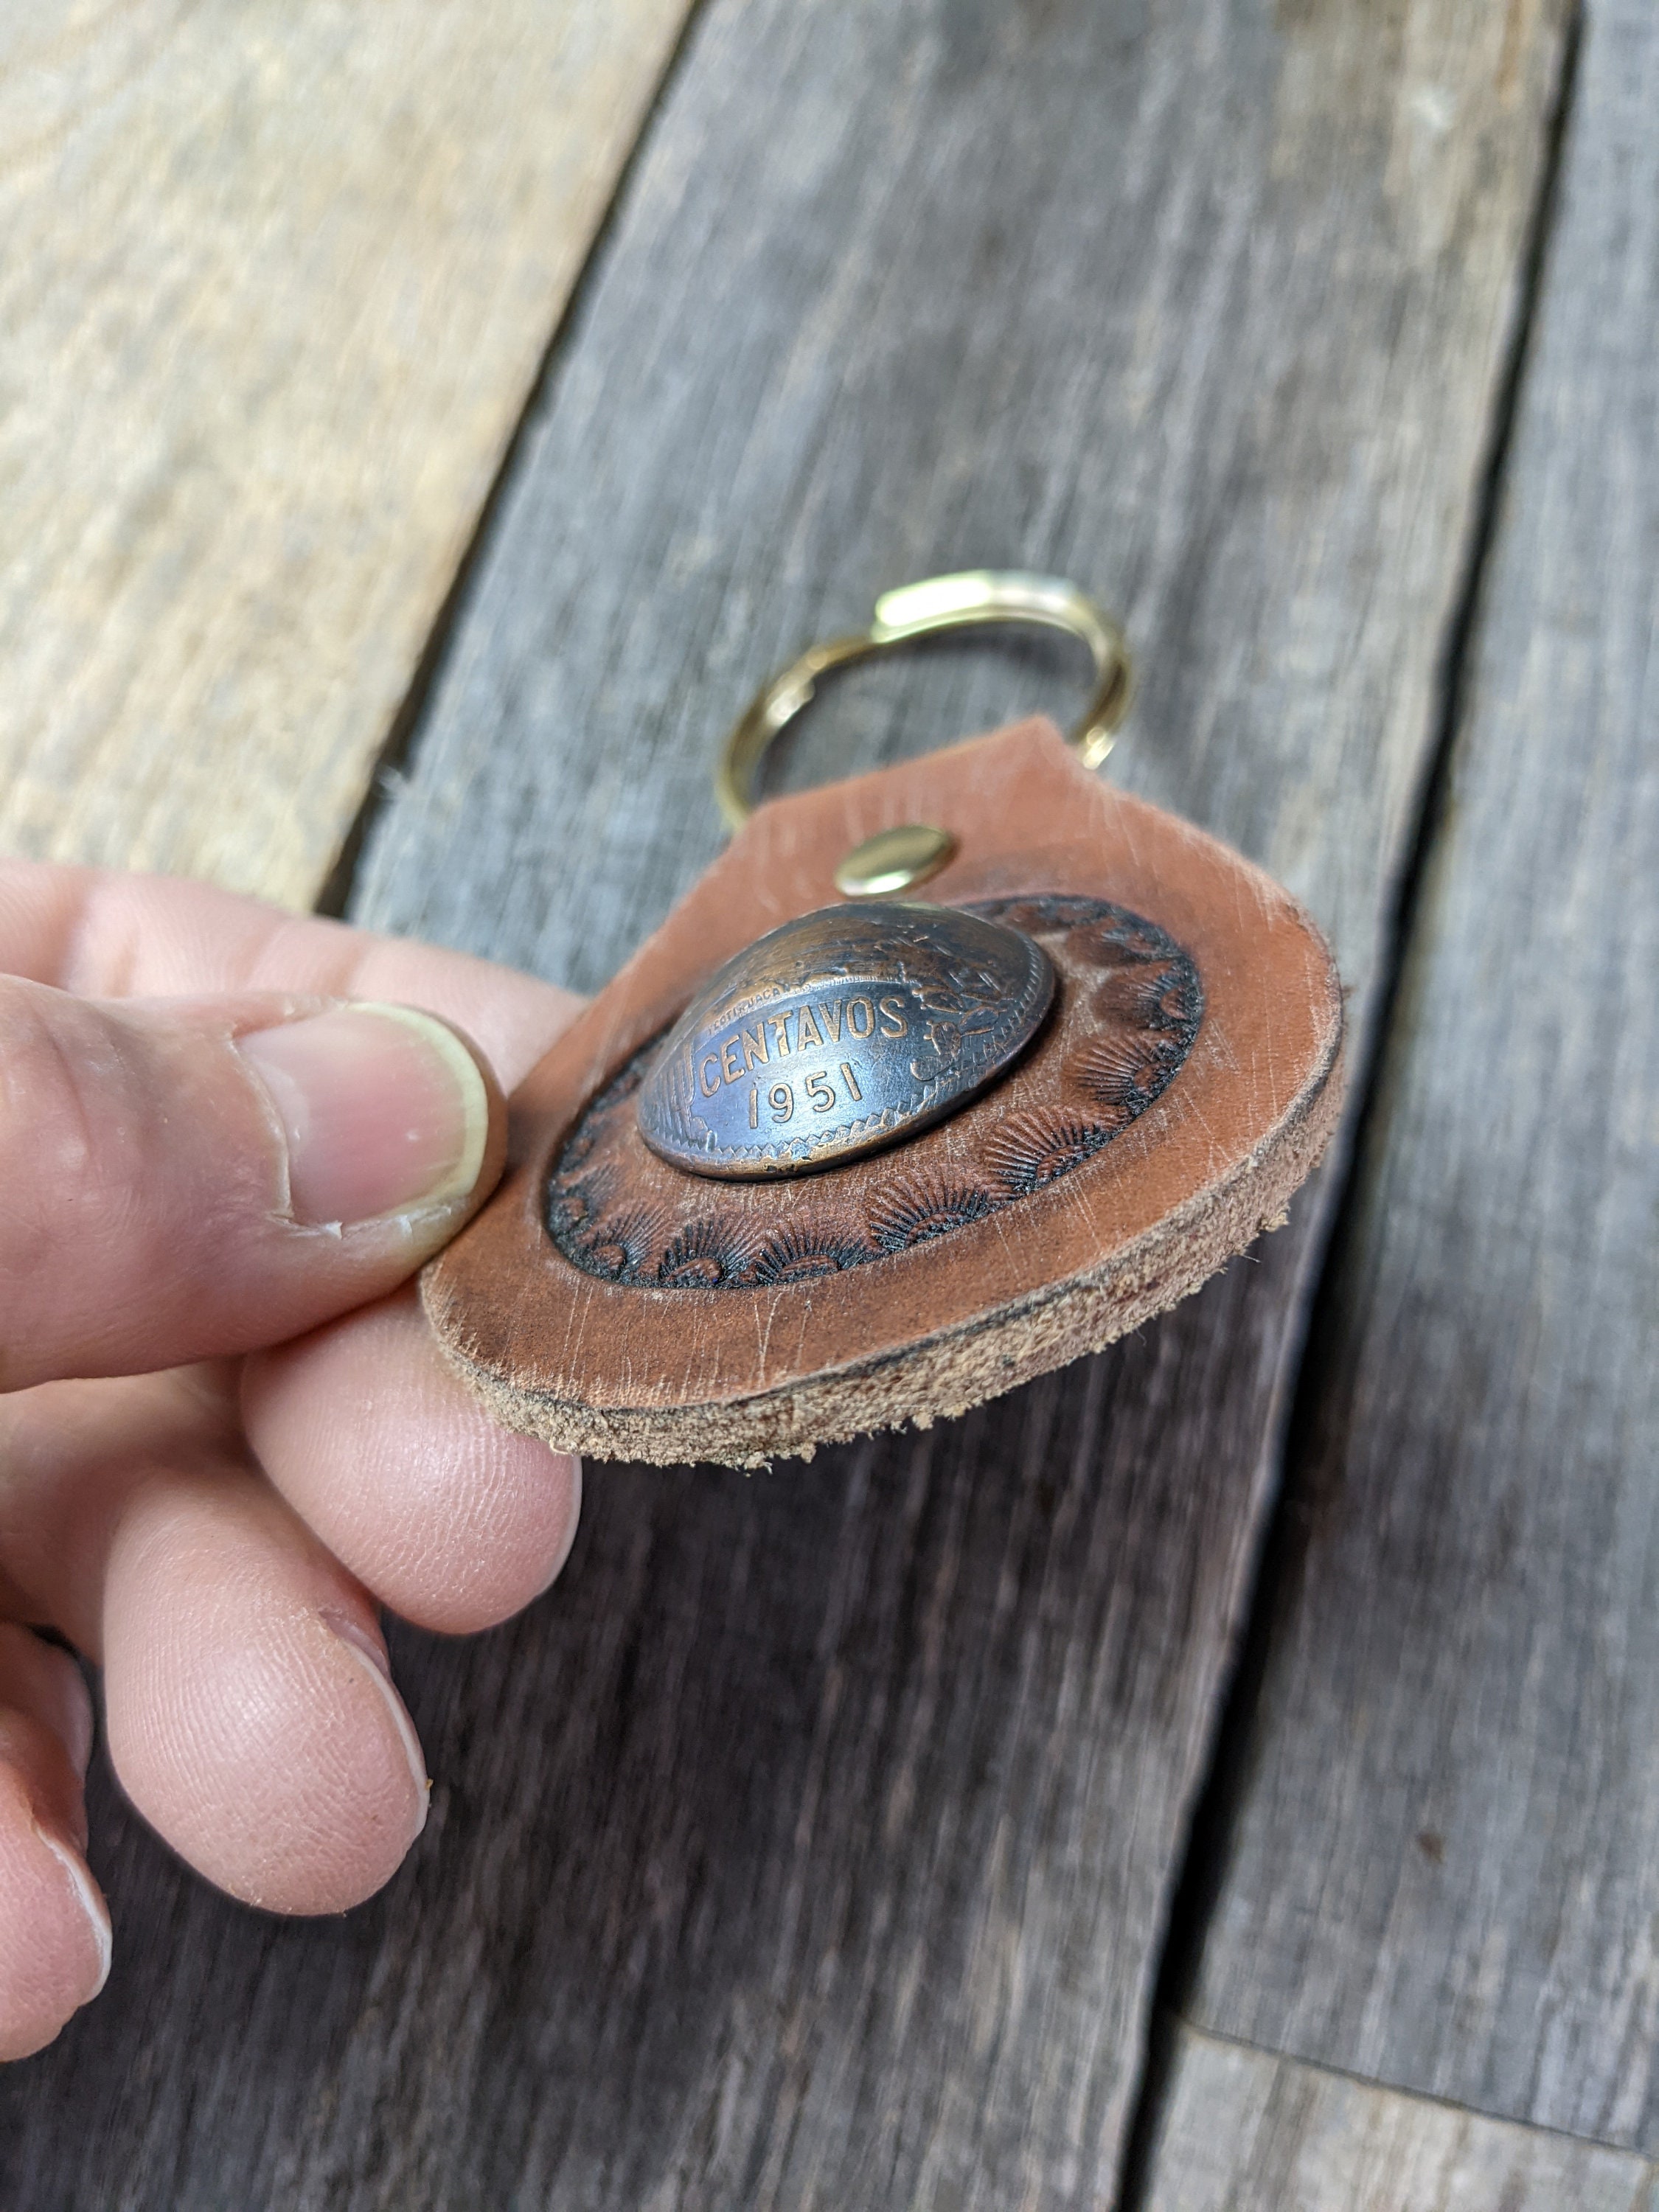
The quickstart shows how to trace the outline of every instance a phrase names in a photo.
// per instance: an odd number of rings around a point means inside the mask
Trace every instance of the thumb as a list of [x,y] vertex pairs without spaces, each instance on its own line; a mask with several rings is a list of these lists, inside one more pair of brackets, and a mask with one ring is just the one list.
[[18,978],[0,978],[0,1387],[12,1389],[54,1377],[143,1371],[280,1341],[392,1289],[449,1238],[489,1194],[504,1159],[507,1113],[495,1080],[459,1032],[412,1008],[253,994],[210,1000],[91,1002]]

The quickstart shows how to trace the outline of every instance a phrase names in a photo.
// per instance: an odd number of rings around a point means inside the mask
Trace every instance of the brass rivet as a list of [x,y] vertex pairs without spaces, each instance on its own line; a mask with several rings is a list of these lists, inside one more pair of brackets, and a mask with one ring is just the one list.
[[907,823],[879,832],[848,852],[834,872],[836,887],[850,898],[888,897],[927,880],[944,868],[956,852],[955,838],[946,830],[921,823]]

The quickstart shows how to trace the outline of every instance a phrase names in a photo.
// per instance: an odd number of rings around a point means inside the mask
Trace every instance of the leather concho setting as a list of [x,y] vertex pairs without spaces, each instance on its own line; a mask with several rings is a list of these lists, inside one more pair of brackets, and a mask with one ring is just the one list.
[[[1038,949],[1041,966],[999,948],[1010,997],[975,996],[967,1018],[983,1021],[986,1050],[1026,1029],[1041,981],[1040,1018],[1054,975],[1054,1011],[1030,1054],[967,1100],[950,1099],[943,1119],[872,1157],[787,1182],[717,1182],[658,1156],[640,1133],[641,1092],[665,1067],[684,1090],[697,1054],[712,1085],[719,1068],[716,1045],[748,1024],[754,1060],[756,1022],[747,998],[727,987],[699,998],[667,1041],[649,1042],[583,1110],[552,1168],[545,1201],[548,1233],[571,1264],[603,1280],[665,1290],[734,1290],[798,1282],[880,1261],[1016,1206],[1085,1165],[1152,1106],[1176,1076],[1198,1036],[1203,1013],[1203,987],[1194,960],[1158,926],[1107,900],[1042,894],[969,902],[959,913]],[[939,1081],[941,1040],[915,1018],[900,1042],[925,1054],[912,1089],[920,1095]],[[746,1131],[745,1098],[761,1113],[783,1061],[746,1071],[737,1059],[739,1138]],[[881,945],[899,908],[848,913],[860,953]],[[848,1000],[821,990],[800,1003],[828,1005],[844,1026]],[[879,1033],[882,998],[872,985],[866,999],[870,1029]],[[895,1028],[911,1001],[890,994]],[[805,1060],[823,1060],[837,1082],[832,1057],[814,1048]],[[941,1024],[960,1053],[956,1022]],[[796,1075],[793,1092],[805,1103],[805,1077]],[[834,910],[813,924],[842,921]]]

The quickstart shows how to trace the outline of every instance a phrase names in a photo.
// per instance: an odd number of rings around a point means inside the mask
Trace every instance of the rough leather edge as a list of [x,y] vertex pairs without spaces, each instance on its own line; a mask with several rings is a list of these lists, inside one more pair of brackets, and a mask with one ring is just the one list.
[[438,1332],[446,1358],[502,1424],[583,1457],[672,1466],[709,1462],[757,1469],[781,1457],[811,1457],[817,1446],[911,1423],[921,1428],[960,1413],[1114,1342],[1193,1292],[1264,1231],[1283,1224],[1290,1199],[1316,1166],[1340,1117],[1345,1086],[1343,1024],[1339,1013],[1327,1054],[1280,1121],[1222,1183],[1202,1192],[1097,1267],[902,1350],[744,1399],[665,1410],[599,1409],[544,1394],[514,1389]]

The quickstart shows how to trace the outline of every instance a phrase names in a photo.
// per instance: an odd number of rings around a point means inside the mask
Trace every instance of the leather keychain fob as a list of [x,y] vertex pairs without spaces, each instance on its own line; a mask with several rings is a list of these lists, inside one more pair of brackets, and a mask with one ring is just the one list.
[[[1093,773],[1128,704],[1128,658],[1115,626],[1067,583],[979,572],[910,586],[880,601],[871,632],[815,648],[763,691],[729,739],[718,787],[738,831],[726,851],[532,1072],[514,1098],[514,1166],[487,1208],[422,1277],[425,1308],[448,1355],[506,1422],[588,1456],[750,1466],[881,1427],[952,1415],[1106,1344],[1184,1296],[1272,1224],[1321,1155],[1340,1106],[1341,992],[1329,950],[1304,911],[1261,871],[1188,823],[1108,786]],[[1043,719],[751,811],[748,799],[764,749],[830,667],[937,630],[1002,620],[1045,623],[1083,638],[1096,660],[1095,701],[1070,744]]]

